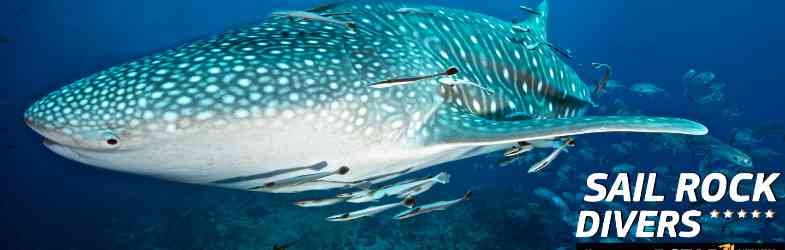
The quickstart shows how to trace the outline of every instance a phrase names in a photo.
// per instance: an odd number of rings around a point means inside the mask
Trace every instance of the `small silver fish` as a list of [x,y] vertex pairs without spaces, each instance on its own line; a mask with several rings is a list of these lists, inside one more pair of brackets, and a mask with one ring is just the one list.
[[467,191],[464,196],[458,199],[446,201],[440,201],[429,204],[424,205],[415,207],[402,212],[394,216],[393,219],[401,220],[413,217],[419,215],[436,211],[440,211],[445,210],[450,207],[461,202],[471,199],[472,191]]
[[390,178],[396,176],[402,175],[412,170],[412,168],[408,168],[397,172],[389,173],[371,177],[366,179],[350,182],[334,181],[320,180],[320,182],[324,182],[337,183],[344,184],[343,189],[353,189],[355,188],[365,190],[372,189],[375,181],[376,182],[382,179]]
[[331,216],[327,218],[327,221],[336,222],[350,221],[361,218],[375,215],[396,207],[402,206],[406,207],[410,207],[414,206],[415,202],[414,198],[407,198],[401,202],[369,207],[364,209],[346,213]]
[[379,201],[378,200],[374,195],[378,190],[361,190],[363,191],[355,192],[356,193],[342,194],[345,195],[351,195],[348,197],[350,197],[347,201],[347,202],[352,203],[363,203],[375,201]]
[[380,89],[394,86],[405,85],[413,83],[422,80],[429,79],[441,76],[450,76],[459,73],[459,70],[455,67],[450,67],[444,72],[439,73],[430,75],[422,76],[401,78],[385,80],[374,83],[368,87]]
[[506,151],[505,150],[504,156],[507,157],[514,157],[530,151],[534,149],[534,147],[531,143],[525,142],[519,142],[518,145]]
[[363,180],[352,182],[339,181],[325,180],[319,180],[320,182],[331,183],[341,184],[345,185],[341,188],[344,189],[352,189],[356,188],[361,189],[370,189],[370,188],[373,184],[373,183],[367,180]]
[[561,148],[556,149],[550,153],[547,157],[541,160],[530,167],[527,172],[532,173],[537,172],[545,168],[550,165],[550,164],[565,148],[563,147],[559,147]]
[[409,197],[413,197],[428,191],[429,190],[433,187],[435,183],[427,183],[413,188],[400,193],[395,197],[401,199]]
[[569,140],[564,142],[564,144],[557,148],[552,152],[545,158],[531,166],[528,170],[527,173],[532,173],[540,171],[550,165],[550,163],[564,151],[565,151],[567,147],[574,146],[574,142],[573,140]]
[[432,185],[436,183],[447,184],[450,180],[451,175],[445,172],[442,172],[432,177],[430,177],[408,180],[404,181],[391,185],[386,186],[373,193],[374,200],[379,200],[385,197],[390,196],[396,196],[406,192],[414,188],[424,185]]
[[[348,198],[347,202],[352,203],[361,203],[377,201],[389,195],[397,195],[401,196],[400,198],[408,197],[399,195],[404,192],[416,192],[411,189],[427,184],[428,180],[433,179],[430,177],[425,177],[423,178],[409,179],[379,188],[373,190],[370,186],[359,191],[337,195],[337,197],[343,197]],[[449,182],[449,174],[445,175],[438,175],[442,181],[446,178]],[[428,191],[426,189],[421,192]]]
[[568,59],[573,59],[572,51],[570,49],[566,49],[555,45],[553,43],[547,42],[546,41],[546,45],[552,49],[555,52]]
[[349,198],[345,197],[330,197],[328,198],[318,199],[308,200],[298,201],[294,203],[296,205],[300,207],[319,207],[328,206],[343,202],[347,200]]
[[298,176],[266,183],[262,186],[254,187],[249,190],[256,191],[267,191],[285,187],[297,186],[306,183],[318,180],[335,174],[342,175],[347,174],[350,168],[343,166],[338,169],[334,171],[328,171]]
[[[324,16],[316,13],[304,11],[281,11],[277,12],[273,12],[271,15],[273,16],[290,18],[293,21],[307,20],[311,20],[321,22],[334,24],[347,27],[352,30],[356,30],[356,23],[351,21],[342,21],[332,18],[328,16]],[[340,13],[338,14],[332,14],[335,15],[342,15],[346,13]]]
[[531,14],[538,15],[538,16],[542,16],[542,13],[530,7],[521,5],[522,6],[519,6],[520,9],[525,11]]

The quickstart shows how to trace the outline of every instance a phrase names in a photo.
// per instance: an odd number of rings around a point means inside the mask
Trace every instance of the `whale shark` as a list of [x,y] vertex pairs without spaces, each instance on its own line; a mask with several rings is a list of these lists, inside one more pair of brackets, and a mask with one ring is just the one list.
[[[397,3],[349,3],[327,6],[300,18],[276,16],[95,73],[56,90],[32,104],[23,115],[27,125],[43,137],[43,145],[58,155],[87,165],[173,181],[247,190],[284,193],[338,188],[370,182],[377,183],[435,165],[507,149],[522,142],[601,132],[635,132],[701,135],[708,133],[707,127],[687,119],[660,117],[587,116],[585,112],[594,106],[590,89],[552,47],[547,45],[548,1],[543,1],[529,18],[517,24],[469,11],[432,6]],[[381,82],[405,83],[381,88],[368,87]],[[279,182],[297,184],[265,188]],[[327,17],[326,13],[346,13]]]

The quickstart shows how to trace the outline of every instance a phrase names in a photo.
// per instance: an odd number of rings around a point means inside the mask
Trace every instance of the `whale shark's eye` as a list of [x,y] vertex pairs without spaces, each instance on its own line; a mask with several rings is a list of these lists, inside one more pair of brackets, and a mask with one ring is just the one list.
[[118,145],[120,142],[119,138],[114,134],[110,132],[103,132],[101,136],[106,146],[113,147],[118,146]]
[[114,145],[118,144],[118,140],[113,138],[109,138],[111,139],[107,139],[106,142],[109,145]]

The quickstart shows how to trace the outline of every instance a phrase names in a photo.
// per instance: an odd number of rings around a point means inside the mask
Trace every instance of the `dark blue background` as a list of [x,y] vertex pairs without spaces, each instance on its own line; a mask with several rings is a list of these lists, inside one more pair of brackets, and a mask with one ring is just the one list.
[[[0,70],[3,146],[2,172],[0,179],[0,244],[8,244],[4,249],[57,248],[109,248],[99,239],[118,237],[104,230],[117,218],[124,221],[161,211],[213,206],[227,199],[268,199],[271,206],[283,206],[292,200],[284,196],[239,192],[171,183],[100,170],[62,159],[44,148],[39,137],[24,126],[21,119],[24,109],[36,99],[55,89],[96,71],[229,28],[262,20],[274,9],[303,9],[319,1],[291,1],[287,3],[253,0],[213,1],[189,0],[87,1],[31,0],[6,2],[0,8],[0,35],[10,41],[0,45]],[[723,137],[733,128],[773,122],[783,123],[785,72],[782,61],[785,51],[785,1],[724,1],[704,0],[682,1],[634,1],[618,0],[572,1],[552,1],[549,31],[550,40],[575,52],[576,60],[585,65],[594,61],[612,64],[616,67],[615,78],[627,82],[646,81],[658,83],[671,93],[670,97],[648,98],[633,98],[628,101],[652,114],[686,116],[708,124],[714,133]],[[724,121],[718,110],[695,108],[681,98],[681,76],[689,68],[716,72],[720,80],[728,83],[727,97],[731,105],[745,111],[741,121]],[[506,19],[525,15],[516,8],[520,1],[417,1],[473,10]],[[490,182],[503,177],[491,174],[468,183],[468,170],[459,186],[480,185],[503,185],[517,182],[517,178],[505,178],[499,182]],[[594,71],[579,69],[587,81],[598,77]],[[630,155],[646,162],[646,155]],[[451,168],[456,176],[462,176],[459,169]],[[538,2],[526,1],[532,7]]]

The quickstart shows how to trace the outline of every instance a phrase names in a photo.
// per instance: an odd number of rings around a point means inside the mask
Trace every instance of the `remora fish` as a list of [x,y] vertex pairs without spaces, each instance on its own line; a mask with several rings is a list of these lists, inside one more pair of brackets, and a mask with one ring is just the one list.
[[450,178],[449,174],[443,172],[433,177],[427,177],[414,179],[410,179],[402,181],[379,188],[375,189],[370,188],[350,193],[339,194],[337,197],[347,198],[346,202],[353,203],[362,203],[374,201],[378,201],[383,198],[389,196],[395,196],[398,198],[412,197],[427,191],[436,183],[440,183],[445,184],[449,182]]
[[560,146],[559,146],[551,152],[548,156],[534,164],[526,171],[529,173],[538,172],[550,165],[562,152],[567,150],[567,147],[571,147],[575,145],[573,139],[567,139],[566,141],[562,142]]
[[413,197],[428,191],[429,190],[435,185],[435,182],[429,182],[431,183],[426,183],[412,188],[404,191],[395,196],[397,197],[396,198],[402,199],[403,198],[409,197]]
[[[309,20],[321,22],[329,24],[333,24],[346,27],[352,30],[356,29],[356,23],[352,21],[342,21],[332,18],[330,14],[319,14],[311,12],[303,11],[281,11],[277,12],[274,12],[270,15],[278,17],[286,17],[294,21],[305,20]],[[340,13],[335,15],[344,15],[349,13]]]
[[375,201],[378,201],[375,196],[374,193],[378,191],[379,190],[369,189],[367,190],[363,190],[351,193],[341,194],[338,195],[338,197],[348,197],[350,198],[346,202],[353,203],[363,203]]
[[[645,132],[701,135],[707,133],[705,126],[688,120],[673,118],[606,116],[581,117],[592,105],[591,90],[570,66],[566,64],[551,50],[529,50],[508,40],[513,24],[496,18],[463,10],[389,3],[336,5],[330,12],[353,14],[330,17],[342,21],[356,21],[356,30],[340,28],[329,23],[314,21],[292,22],[286,18],[274,18],[101,71],[62,88],[37,101],[25,112],[24,119],[27,125],[43,136],[46,147],[67,158],[93,166],[176,181],[248,190],[253,187],[293,177],[296,173],[230,183],[211,183],[216,181],[260,174],[324,161],[331,166],[348,166],[352,170],[344,175],[330,176],[330,180],[342,183],[316,181],[268,190],[272,192],[296,192],[344,187],[347,182],[354,182],[410,168],[416,171],[430,166],[511,148],[516,142],[601,132]],[[380,89],[368,88],[371,83],[445,70],[453,65],[460,70],[459,76],[493,91],[493,95],[475,88],[464,88],[448,91],[434,79],[425,79],[418,83]],[[520,25],[531,29],[515,35],[533,41],[547,41],[548,4],[546,0],[537,9],[542,15],[531,16]],[[426,8],[435,14],[432,18],[395,12],[403,7]],[[544,119],[504,119],[505,115],[517,112]]]
[[[390,196],[398,196],[402,194],[412,192],[414,189],[417,194],[421,193],[428,190],[435,183],[447,184],[450,180],[450,176],[447,172],[442,172],[432,177],[405,181],[390,185],[382,188],[372,194],[375,200],[379,200],[385,197]],[[425,185],[424,189],[415,190]]]
[[331,197],[327,198],[321,199],[308,200],[298,201],[294,203],[296,205],[302,207],[320,207],[333,205],[339,203],[346,201],[349,197]]
[[311,182],[316,181],[323,178],[334,175],[343,175],[349,172],[349,167],[343,166],[338,169],[333,171],[326,171],[318,173],[303,175],[284,179],[266,183],[264,185],[250,188],[249,190],[260,191],[268,191],[283,188],[291,187],[305,184]]
[[436,211],[441,211],[447,209],[447,208],[464,201],[469,200],[472,194],[472,191],[467,191],[464,196],[458,199],[447,201],[442,201],[436,202],[429,204],[414,207],[404,211],[394,216],[393,219],[401,220],[413,217],[419,215]]
[[521,5],[522,6],[519,6],[520,9],[525,11],[531,14],[536,15],[544,15],[538,10],[536,10],[530,7]]
[[569,139],[553,139],[535,140],[528,142],[519,142],[514,146],[510,149],[506,150],[504,154],[505,157],[514,157],[530,151],[536,148],[558,149],[560,147],[566,143],[564,142],[570,142],[573,140],[568,138]]
[[348,221],[370,216],[373,216],[377,214],[399,206],[412,207],[415,201],[411,198],[408,198],[401,202],[369,207],[364,209],[342,214],[334,215],[327,218],[328,221],[336,222],[341,221]]
[[512,148],[506,151],[505,150],[504,156],[509,158],[510,157],[514,157],[530,151],[534,149],[534,145],[530,143],[526,142],[518,142],[518,144]]
[[[497,162],[501,166],[506,166],[517,160],[521,155],[532,150],[536,148],[541,148],[558,149],[567,142],[572,142],[572,138],[564,140],[562,139],[551,139],[535,140],[528,142],[519,142],[514,146],[504,152],[504,158]],[[538,164],[544,163],[542,161]]]
[[370,84],[369,87],[374,88],[387,88],[389,87],[410,84],[415,82],[424,80],[434,78],[441,76],[450,76],[458,73],[458,69],[454,67],[449,67],[446,71],[439,73],[429,75],[399,78],[389,79],[384,80]]
[[388,173],[382,175],[376,176],[366,179],[353,182],[345,182],[335,181],[319,180],[322,182],[330,182],[344,184],[343,189],[351,189],[356,188],[364,190],[369,190],[373,188],[373,184],[377,182],[382,182],[399,176],[409,172],[412,168],[408,168],[398,172]]

